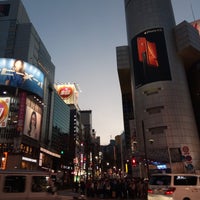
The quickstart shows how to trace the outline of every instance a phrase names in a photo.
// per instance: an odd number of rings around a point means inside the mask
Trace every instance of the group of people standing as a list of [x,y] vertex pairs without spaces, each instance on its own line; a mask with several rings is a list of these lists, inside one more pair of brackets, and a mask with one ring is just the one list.
[[124,179],[105,179],[97,180],[91,181],[93,180],[88,180],[87,182],[81,181],[80,182],[79,186],[80,192],[88,197],[96,197],[104,199],[108,198],[108,199],[112,198],[117,199],[123,199],[146,198],[147,194],[148,183],[146,180],[139,178],[128,178]]

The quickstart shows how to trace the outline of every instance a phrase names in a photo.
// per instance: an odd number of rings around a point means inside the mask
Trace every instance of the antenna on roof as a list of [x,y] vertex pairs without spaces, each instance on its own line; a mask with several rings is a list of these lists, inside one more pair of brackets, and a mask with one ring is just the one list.
[[191,0],[190,1],[190,5],[192,13],[193,19],[195,22],[195,17],[193,8]]

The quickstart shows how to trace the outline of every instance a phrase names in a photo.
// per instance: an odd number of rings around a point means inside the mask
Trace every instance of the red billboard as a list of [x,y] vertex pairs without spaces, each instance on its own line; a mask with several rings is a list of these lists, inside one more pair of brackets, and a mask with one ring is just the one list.
[[61,85],[57,84],[59,85],[55,85],[55,88],[59,95],[63,100],[66,104],[72,104],[77,105],[78,103],[78,90],[75,84],[59,84]]

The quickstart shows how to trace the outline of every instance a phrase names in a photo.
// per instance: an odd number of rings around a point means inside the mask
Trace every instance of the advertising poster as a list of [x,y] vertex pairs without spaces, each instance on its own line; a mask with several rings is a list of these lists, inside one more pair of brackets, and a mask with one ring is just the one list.
[[24,134],[37,140],[39,140],[40,136],[41,122],[41,114],[37,112],[33,109],[31,107],[27,106],[26,108],[25,123],[24,130]]
[[41,97],[43,97],[44,74],[36,67],[32,65],[21,60],[2,58],[0,58],[0,85],[7,85],[24,89],[25,90],[32,92],[39,95]]
[[156,28],[154,29],[150,29],[143,32],[139,34],[135,37],[133,38],[131,44],[132,42],[133,60],[134,74],[135,80],[135,87],[137,88],[149,83],[158,81],[171,80],[171,76],[168,58],[165,40],[163,28]]
[[10,100],[10,98],[4,98],[0,97],[0,127],[6,127],[7,123],[8,116],[9,112]]

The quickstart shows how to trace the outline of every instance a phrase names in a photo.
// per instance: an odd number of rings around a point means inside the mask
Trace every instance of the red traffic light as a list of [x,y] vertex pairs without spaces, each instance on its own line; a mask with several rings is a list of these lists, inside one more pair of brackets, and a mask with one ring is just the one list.
[[132,158],[132,162],[131,160],[132,166],[136,166],[136,159],[134,158]]

